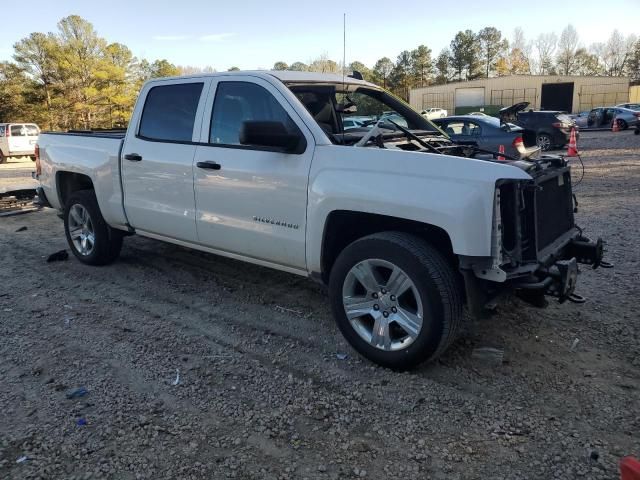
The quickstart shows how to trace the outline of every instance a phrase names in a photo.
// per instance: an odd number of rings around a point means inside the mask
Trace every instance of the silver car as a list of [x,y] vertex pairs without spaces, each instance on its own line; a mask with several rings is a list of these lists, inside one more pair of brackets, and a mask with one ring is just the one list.
[[616,105],[616,107],[629,109],[637,111],[640,111],[640,103],[626,103],[624,104],[620,104]]
[[611,128],[614,120],[616,120],[620,129],[624,130],[630,127],[634,127],[640,123],[640,111],[636,111],[631,109],[619,107],[600,107],[591,110],[587,118],[587,124],[586,128]]

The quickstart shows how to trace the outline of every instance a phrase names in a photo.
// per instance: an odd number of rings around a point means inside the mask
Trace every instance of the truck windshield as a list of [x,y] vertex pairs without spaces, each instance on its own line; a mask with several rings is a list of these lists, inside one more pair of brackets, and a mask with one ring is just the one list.
[[297,85],[288,86],[321,127],[335,143],[353,143],[363,136],[381,120],[389,120],[412,131],[440,133],[432,123],[403,102],[385,91],[371,88],[337,85]]

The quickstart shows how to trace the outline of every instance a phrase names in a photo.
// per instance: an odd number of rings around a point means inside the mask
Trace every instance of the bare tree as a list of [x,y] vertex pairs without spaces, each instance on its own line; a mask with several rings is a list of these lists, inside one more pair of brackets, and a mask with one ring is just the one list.
[[310,62],[309,63],[308,70],[313,72],[322,73],[339,73],[340,69],[338,64],[334,61],[329,58],[327,53],[325,52],[317,58]]
[[532,65],[534,61],[532,53],[532,43],[527,41],[522,28],[517,26],[514,30],[513,39],[511,43],[511,51],[510,55],[514,58],[517,57],[521,66],[519,73],[532,74]]
[[543,75],[550,74],[553,70],[553,57],[558,41],[558,37],[553,31],[552,33],[540,34],[535,41],[535,46],[538,56],[538,72]]
[[606,74],[613,76],[620,76],[624,74],[626,65],[637,37],[631,35],[626,39],[616,28],[613,32],[605,44],[595,44],[593,50],[598,55]]
[[576,52],[578,48],[579,40],[578,34],[575,28],[570,23],[562,32],[558,43],[557,62],[559,73],[566,75],[572,74],[575,68],[576,60]]

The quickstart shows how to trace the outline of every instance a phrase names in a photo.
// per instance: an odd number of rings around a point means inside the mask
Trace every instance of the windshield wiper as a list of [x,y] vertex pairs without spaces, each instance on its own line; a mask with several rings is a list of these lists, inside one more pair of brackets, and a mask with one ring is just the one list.
[[419,143],[420,145],[434,153],[442,154],[440,153],[442,152],[435,147],[424,141],[419,137],[410,131],[409,129],[405,128],[391,120],[385,120],[385,122],[389,122],[402,132],[408,137],[406,138],[412,139]]
[[[433,146],[419,138],[419,137],[409,130],[396,123],[391,120],[385,120],[394,125],[408,137],[418,142],[419,144],[435,153],[442,154],[442,151]],[[515,160],[517,159],[507,154],[492,151],[480,148],[475,145],[455,145],[455,144],[449,147],[446,146],[442,148],[453,148],[457,147],[468,148],[472,149],[476,153],[483,153],[490,154],[497,158],[501,156],[509,160]]]

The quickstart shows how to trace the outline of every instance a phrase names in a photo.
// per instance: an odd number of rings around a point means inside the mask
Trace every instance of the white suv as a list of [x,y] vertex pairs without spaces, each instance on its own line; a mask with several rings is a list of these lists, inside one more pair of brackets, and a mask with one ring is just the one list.
[[0,123],[0,163],[5,163],[8,157],[21,156],[29,156],[35,161],[35,146],[37,142],[40,131],[39,127],[35,124],[25,123],[18,123],[14,124],[6,123],[4,124]]
[[440,108],[430,108],[428,109],[420,111],[422,115],[426,118],[430,120],[439,118],[443,118],[447,116],[448,116],[448,114],[447,110]]

